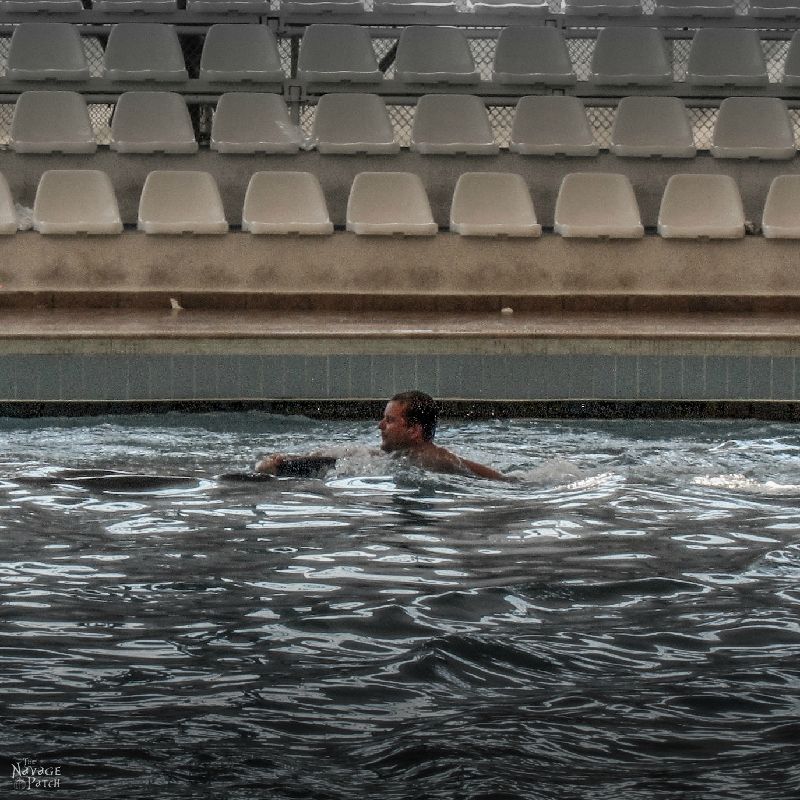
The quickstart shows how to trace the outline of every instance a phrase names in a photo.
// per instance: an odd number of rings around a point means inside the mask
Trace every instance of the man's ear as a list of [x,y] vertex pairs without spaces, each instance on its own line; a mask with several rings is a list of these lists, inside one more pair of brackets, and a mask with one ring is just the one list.
[[413,437],[417,441],[422,441],[424,440],[422,424],[416,423],[408,427]]

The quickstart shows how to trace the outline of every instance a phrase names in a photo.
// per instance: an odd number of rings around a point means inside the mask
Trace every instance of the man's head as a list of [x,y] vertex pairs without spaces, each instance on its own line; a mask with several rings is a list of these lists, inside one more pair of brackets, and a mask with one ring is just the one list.
[[413,448],[425,443],[433,441],[438,419],[438,410],[434,399],[422,392],[410,391],[397,394],[390,399],[385,409],[383,417],[379,425],[382,437],[381,448],[388,452]]

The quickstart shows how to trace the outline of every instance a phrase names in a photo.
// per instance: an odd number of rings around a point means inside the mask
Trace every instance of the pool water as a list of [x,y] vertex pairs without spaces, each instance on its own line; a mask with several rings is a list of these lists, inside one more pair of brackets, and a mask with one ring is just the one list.
[[[795,426],[746,422],[578,421],[446,421],[440,443],[516,475],[512,485],[427,473],[370,451],[378,442],[375,423],[329,422],[251,413],[0,421],[0,734],[7,763],[0,767],[0,797],[39,767],[57,770],[61,794],[82,798],[444,798],[796,800],[800,793],[800,437]],[[343,454],[335,470],[320,478],[235,484],[216,476],[249,468],[263,452],[312,450],[325,444]],[[52,796],[53,787],[39,787],[32,796]]]

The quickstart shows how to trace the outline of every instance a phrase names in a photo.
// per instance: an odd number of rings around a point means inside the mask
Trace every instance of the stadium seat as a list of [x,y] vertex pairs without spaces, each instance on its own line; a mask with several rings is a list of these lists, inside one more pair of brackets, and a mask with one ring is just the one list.
[[148,234],[222,234],[227,232],[228,227],[217,183],[210,173],[199,171],[183,171],[158,170],[148,173],[140,198],[138,218],[138,228]]
[[20,153],[95,153],[97,146],[85,100],[79,93],[68,91],[27,91],[20,94],[15,105],[11,128],[11,148]]
[[528,155],[596,156],[599,151],[582,102],[578,97],[564,95],[525,96],[518,101],[513,122],[509,147],[512,152]]
[[306,28],[301,41],[297,71],[298,78],[307,82],[378,83],[383,80],[383,74],[379,71],[369,32],[366,28],[352,25],[312,24]]
[[280,8],[282,13],[323,14],[328,13],[336,15],[353,13],[357,14],[364,13],[366,9],[364,0],[282,0]]
[[548,3],[544,0],[468,0],[467,5],[475,14],[512,15],[516,18],[539,18],[547,16],[550,12]]
[[[782,80],[783,85],[790,87],[796,87],[800,86],[800,31],[796,31],[792,36],[784,64],[784,74]],[[800,5],[800,0],[797,1]]]
[[291,122],[285,101],[279,94],[236,92],[221,94],[213,116],[210,140],[210,148],[221,153],[272,153],[292,154],[297,152],[302,139],[302,131]]
[[112,138],[110,149],[124,153],[196,153],[198,148],[186,103],[181,95],[173,92],[141,91],[133,91],[120,94],[113,114],[111,126]]
[[1,9],[7,13],[79,13],[83,11],[83,5],[81,0],[3,0]]
[[576,75],[571,63],[563,33],[558,28],[541,26],[510,26],[503,29],[498,36],[493,65],[493,80],[503,84],[543,85],[550,86],[568,86],[576,83]]
[[4,175],[0,172],[0,235],[8,235],[16,233],[18,226],[15,204],[13,199],[6,179]]
[[324,95],[318,100],[313,125],[312,138],[318,151],[327,154],[393,154],[399,152],[399,144],[395,139],[394,130],[384,101],[379,95],[359,93],[334,93]]
[[199,73],[200,79],[212,82],[232,82],[281,83],[285,77],[281,64],[281,60],[275,35],[266,25],[231,24],[223,23],[211,25],[207,31],[202,50]]
[[624,85],[633,84],[643,86],[668,85],[673,81],[672,69],[665,42],[661,33],[657,28],[613,26],[601,29],[597,38],[591,62],[591,80],[600,85]]
[[722,101],[714,128],[710,152],[716,158],[791,159],[796,154],[793,125],[785,102],[779,98],[765,97],[728,97]]
[[78,29],[68,23],[53,22],[47,23],[25,22],[17,25],[14,29],[11,40],[6,69],[6,77],[11,80],[66,81],[83,81],[89,78],[89,70]]
[[242,229],[254,234],[291,234],[324,235],[333,233],[333,228],[318,177],[308,172],[263,171],[253,174],[248,185],[243,206]]
[[33,228],[43,234],[117,234],[122,232],[123,227],[115,193],[109,176],[101,171],[60,169],[44,171],[38,183],[33,210]]
[[642,15],[643,11],[640,0],[564,0],[564,14],[569,15],[575,15],[589,17],[613,17]]
[[346,226],[348,230],[360,235],[435,235],[439,229],[433,219],[429,201],[420,177],[414,173],[398,172],[363,172],[356,175],[349,194],[346,217]]
[[513,173],[471,172],[462,174],[457,181],[453,195],[450,218],[450,229],[464,236],[491,236],[536,237],[541,235],[541,226],[537,221],[534,208],[528,188],[521,176]]
[[188,75],[178,37],[172,25],[161,23],[132,22],[116,24],[112,27],[104,55],[104,76],[113,81],[141,81],[182,82],[187,80]]
[[483,100],[477,96],[454,94],[444,95],[430,94],[419,97],[412,127],[411,150],[424,154],[496,155],[499,151]]
[[92,5],[93,10],[111,14],[122,13],[143,13],[147,14],[170,13],[176,12],[178,5],[177,0],[93,0]]
[[618,105],[610,137],[610,152],[620,157],[644,157],[693,158],[696,154],[690,119],[683,101],[675,97],[630,96],[621,99]]
[[664,238],[742,238],[745,233],[745,218],[739,190],[733,178],[727,175],[705,174],[676,174],[669,178],[662,199],[658,217],[658,233]]
[[694,17],[712,18],[731,17],[736,13],[736,0],[655,0],[655,13],[660,16],[687,18]]
[[641,238],[644,232],[636,199],[630,181],[627,176],[621,174],[588,172],[584,173],[571,173],[564,176],[557,196],[554,220],[554,231],[564,237],[574,238]]
[[446,13],[456,13],[458,4],[453,0],[374,0],[374,12],[380,14],[412,14],[416,17]]
[[748,29],[703,27],[697,30],[693,38],[689,54],[687,77],[687,82],[692,85],[713,86],[733,85],[738,86],[766,86],[768,82],[767,69],[759,35],[756,30]]
[[765,238],[785,238],[796,239],[800,238],[800,175],[779,175],[773,179],[769,189],[764,207],[762,221],[762,233]]
[[398,80],[410,83],[443,83],[474,84],[479,82],[480,76],[473,59],[466,36],[457,28],[442,26],[408,26],[402,32],[399,39],[395,64],[395,76]]
[[751,0],[750,5],[750,13],[753,18],[767,18],[771,20],[795,20],[800,18],[800,0]]
[[189,13],[206,14],[266,14],[270,9],[270,0],[186,0],[186,8]]

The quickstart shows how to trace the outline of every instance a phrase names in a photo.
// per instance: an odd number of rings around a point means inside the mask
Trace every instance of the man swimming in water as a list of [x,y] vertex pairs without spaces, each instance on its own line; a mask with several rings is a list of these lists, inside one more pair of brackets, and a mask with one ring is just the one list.
[[[510,480],[507,476],[485,465],[462,458],[433,442],[438,421],[438,409],[433,398],[423,392],[410,391],[397,394],[388,401],[379,425],[382,451],[404,457],[417,466],[436,472],[467,475],[496,480]],[[292,465],[304,462],[319,461],[319,467],[333,466],[337,457],[322,450],[305,456],[296,456],[278,453],[267,456],[256,464],[255,471],[270,474],[293,474]]]

